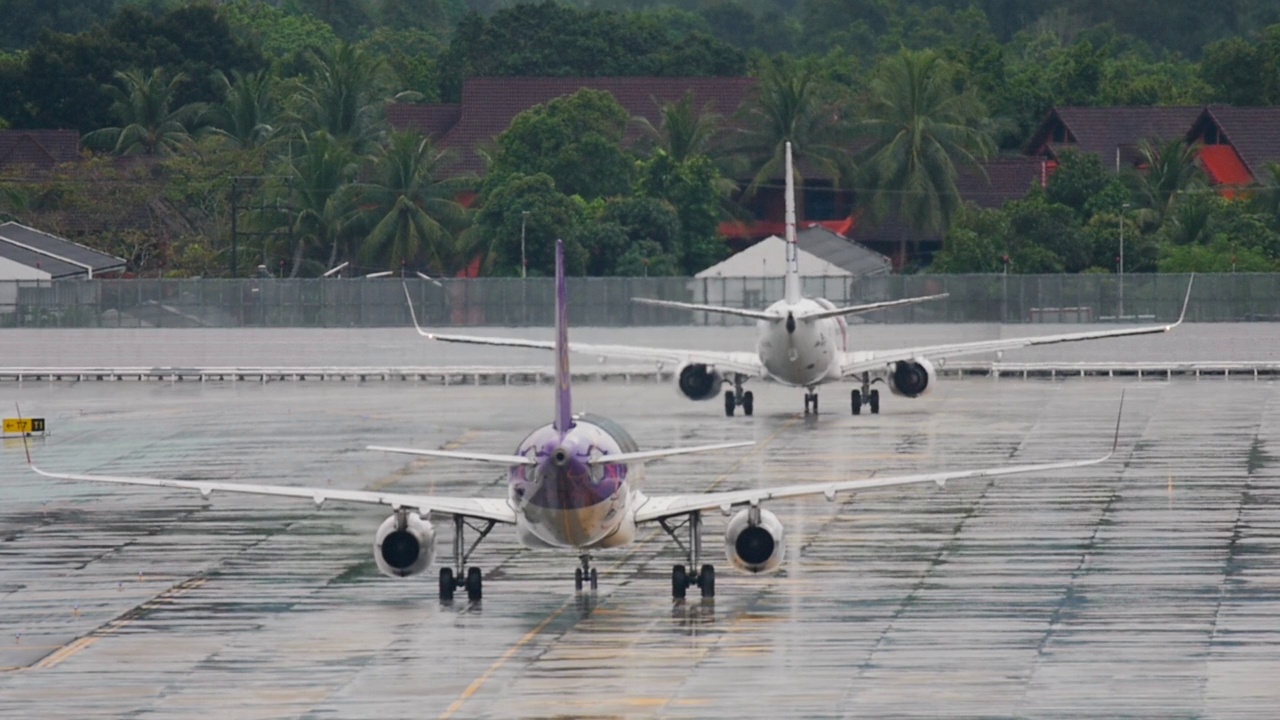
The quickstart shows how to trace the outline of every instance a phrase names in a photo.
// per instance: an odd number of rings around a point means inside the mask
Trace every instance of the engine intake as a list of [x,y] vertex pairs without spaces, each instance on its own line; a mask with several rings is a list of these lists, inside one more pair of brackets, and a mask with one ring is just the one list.
[[724,378],[720,373],[710,368],[705,364],[696,363],[683,365],[678,372],[677,379],[679,391],[686,397],[692,400],[709,400],[717,397]]
[[386,575],[396,577],[408,577],[425,571],[431,564],[434,553],[434,530],[430,522],[422,519],[417,513],[399,511],[381,523],[375,536],[374,557],[379,570]]
[[925,394],[932,385],[937,375],[931,362],[924,358],[916,358],[911,360],[896,362],[889,378],[890,389],[896,395],[914,398]]
[[753,574],[771,571],[779,567],[784,557],[784,534],[782,524],[772,512],[758,508],[749,508],[738,513],[730,521],[726,529],[725,542],[726,556],[730,563],[739,569]]

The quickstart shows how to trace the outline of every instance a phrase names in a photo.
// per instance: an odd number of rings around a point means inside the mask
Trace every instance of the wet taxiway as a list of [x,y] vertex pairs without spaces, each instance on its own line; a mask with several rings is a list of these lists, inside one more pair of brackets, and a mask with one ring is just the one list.
[[[0,469],[0,717],[386,718],[391,717],[1267,717],[1280,705],[1280,460],[1280,385],[1269,381],[1076,379],[1061,381],[948,380],[923,400],[886,399],[882,416],[849,416],[847,386],[823,388],[823,415],[815,421],[798,416],[801,392],[771,385],[757,386],[757,417],[726,419],[714,403],[686,403],[667,385],[594,383],[574,389],[580,407],[623,421],[644,448],[755,438],[750,450],[671,459],[649,467],[649,492],[683,492],[1098,456],[1109,447],[1120,390],[1128,390],[1117,458],[1108,464],[1066,472],[884,490],[830,503],[820,499],[773,503],[788,532],[784,572],[759,578],[734,574],[723,560],[720,516],[708,518],[705,550],[721,568],[715,601],[672,602],[668,577],[678,551],[660,532],[625,550],[599,554],[600,591],[572,592],[573,555],[524,550],[500,527],[473,558],[487,573],[483,603],[436,601],[434,573],[404,581],[379,576],[372,565],[371,537],[385,510],[292,501],[47,481],[26,470],[20,441],[4,440]],[[382,455],[360,449],[374,443],[504,452],[551,413],[548,387],[454,387],[385,384],[86,384],[5,386],[0,401],[47,420],[52,433],[34,444],[37,461],[49,469],[474,495],[504,492],[493,467]]]

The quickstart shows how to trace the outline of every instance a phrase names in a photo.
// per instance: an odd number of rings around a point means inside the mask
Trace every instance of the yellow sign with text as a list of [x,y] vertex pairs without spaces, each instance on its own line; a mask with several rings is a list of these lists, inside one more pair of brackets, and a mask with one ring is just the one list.
[[45,419],[41,418],[3,418],[3,434],[20,434],[45,433]]

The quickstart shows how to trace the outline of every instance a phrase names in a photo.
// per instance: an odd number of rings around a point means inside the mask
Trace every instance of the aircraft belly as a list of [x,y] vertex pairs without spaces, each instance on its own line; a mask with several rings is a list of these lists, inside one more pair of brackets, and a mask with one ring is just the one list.
[[615,497],[594,505],[579,508],[563,509],[541,507],[530,504],[523,507],[522,534],[527,534],[552,548],[581,548],[593,546],[604,541],[619,530],[626,516]]

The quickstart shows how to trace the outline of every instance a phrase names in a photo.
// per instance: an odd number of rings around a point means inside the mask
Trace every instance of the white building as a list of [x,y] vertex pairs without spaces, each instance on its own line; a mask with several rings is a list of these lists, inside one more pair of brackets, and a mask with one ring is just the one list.
[[[713,266],[697,273],[690,287],[693,302],[756,309],[762,309],[782,298],[786,261],[785,239],[771,236]],[[816,225],[797,232],[797,251],[804,295],[839,300],[857,296],[856,285],[862,278],[891,274],[892,262],[889,258],[821,226]],[[695,313],[694,323],[741,324],[741,319],[730,316]]]
[[0,223],[0,314],[16,312],[20,293],[56,280],[82,278],[91,278],[125,269],[126,265],[124,260],[56,236],[45,233],[15,222]]

